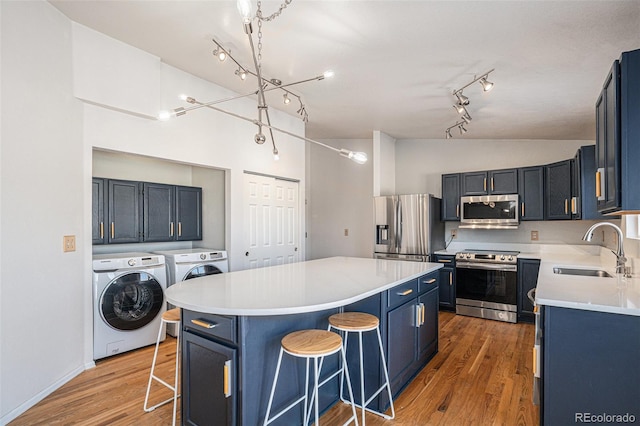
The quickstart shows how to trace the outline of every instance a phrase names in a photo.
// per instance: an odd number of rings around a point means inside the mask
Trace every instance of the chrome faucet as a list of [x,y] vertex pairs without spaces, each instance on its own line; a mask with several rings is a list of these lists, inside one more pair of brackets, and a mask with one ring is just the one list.
[[586,232],[582,239],[586,241],[592,241],[593,233],[595,229],[601,226],[609,226],[615,229],[617,233],[617,251],[611,251],[615,254],[617,259],[616,264],[616,274],[626,274],[625,264],[627,260],[624,253],[623,245],[623,241],[624,237],[621,229],[617,225],[607,222],[599,222],[590,227]]

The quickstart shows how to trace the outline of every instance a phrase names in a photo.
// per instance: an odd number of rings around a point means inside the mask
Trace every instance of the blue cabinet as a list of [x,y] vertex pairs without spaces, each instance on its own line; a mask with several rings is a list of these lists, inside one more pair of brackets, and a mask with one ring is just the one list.
[[601,93],[596,102],[596,161],[597,167],[596,188],[598,212],[611,213],[622,211],[640,211],[640,193],[637,189],[637,184],[640,180],[640,145],[638,141],[640,137],[640,95],[640,49],[622,53],[620,59],[615,61],[605,80]]
[[519,176],[518,183],[518,190],[520,206],[520,221],[539,221],[544,220],[544,209],[545,203],[544,180],[545,170],[544,166],[533,166],[518,169]]
[[540,260],[536,259],[528,259],[518,258],[518,269],[517,283],[518,287],[517,312],[518,322],[534,322],[534,306],[528,296],[528,295],[531,290],[536,288],[539,272]]
[[461,174],[457,173],[453,174],[442,174],[442,221],[459,221],[460,219]]
[[439,307],[446,310],[451,310],[455,311],[456,301],[456,279],[455,256],[451,255],[435,255],[435,262],[441,263],[445,266],[439,270]]
[[[541,424],[552,426],[591,422],[582,420],[587,416],[607,415],[612,416],[633,416],[637,422],[640,417],[640,369],[637,364],[640,357],[640,317],[549,306],[543,306],[541,310],[543,328],[542,333],[542,387]],[[597,424],[620,424],[633,422],[603,420]]]
[[495,195],[514,194],[518,192],[518,174],[517,169],[504,169],[500,170],[496,170],[462,173],[462,196],[485,195],[491,194]]
[[572,215],[570,206],[572,195],[573,159],[571,159],[550,164],[545,166],[545,218],[548,220],[554,220],[571,219]]
[[105,227],[106,223],[105,206],[106,202],[105,197],[105,179],[99,178],[93,178],[92,183],[92,244],[106,244],[106,238]]

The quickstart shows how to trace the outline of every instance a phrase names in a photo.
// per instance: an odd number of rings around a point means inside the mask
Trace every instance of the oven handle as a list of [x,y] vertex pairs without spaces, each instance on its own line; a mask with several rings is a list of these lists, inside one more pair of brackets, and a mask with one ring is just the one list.
[[490,270],[512,272],[517,272],[517,265],[494,264],[486,263],[466,263],[456,262],[456,269],[469,269]]

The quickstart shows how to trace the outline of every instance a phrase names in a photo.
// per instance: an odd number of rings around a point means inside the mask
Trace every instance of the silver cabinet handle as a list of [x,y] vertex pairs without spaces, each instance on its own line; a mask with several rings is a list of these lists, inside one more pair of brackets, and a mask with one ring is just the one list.
[[535,296],[536,288],[534,287],[527,292],[527,296],[530,301],[534,306],[535,304]]

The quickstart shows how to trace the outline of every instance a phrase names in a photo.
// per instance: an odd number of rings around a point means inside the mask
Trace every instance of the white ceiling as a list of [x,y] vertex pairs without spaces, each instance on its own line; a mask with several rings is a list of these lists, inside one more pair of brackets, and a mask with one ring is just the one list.
[[[302,96],[309,114],[308,138],[370,138],[375,129],[399,139],[442,139],[446,128],[454,124],[459,117],[452,107],[452,92],[473,80],[474,76],[495,68],[489,79],[495,83],[495,90],[484,94],[478,82],[463,91],[470,99],[468,110],[473,119],[464,137],[454,128],[453,137],[469,139],[514,139],[595,140],[595,102],[610,66],[622,51],[640,49],[640,1],[394,1],[348,1],[294,0],[277,19],[263,24],[262,73],[287,83],[314,77],[331,68],[336,74],[334,78],[296,86],[294,91]],[[49,1],[71,19],[162,58],[163,62],[240,93],[256,90],[255,78],[242,82],[234,74],[236,67],[229,61],[221,63],[212,55],[214,37],[242,64],[248,67],[252,64],[250,49],[234,0],[115,1],[55,0]],[[283,1],[262,0],[263,16],[274,13]],[[273,93],[267,100],[270,106],[283,110],[282,97]],[[287,108],[295,115],[298,105],[294,100]],[[257,24],[254,20],[254,41],[257,45]]]

